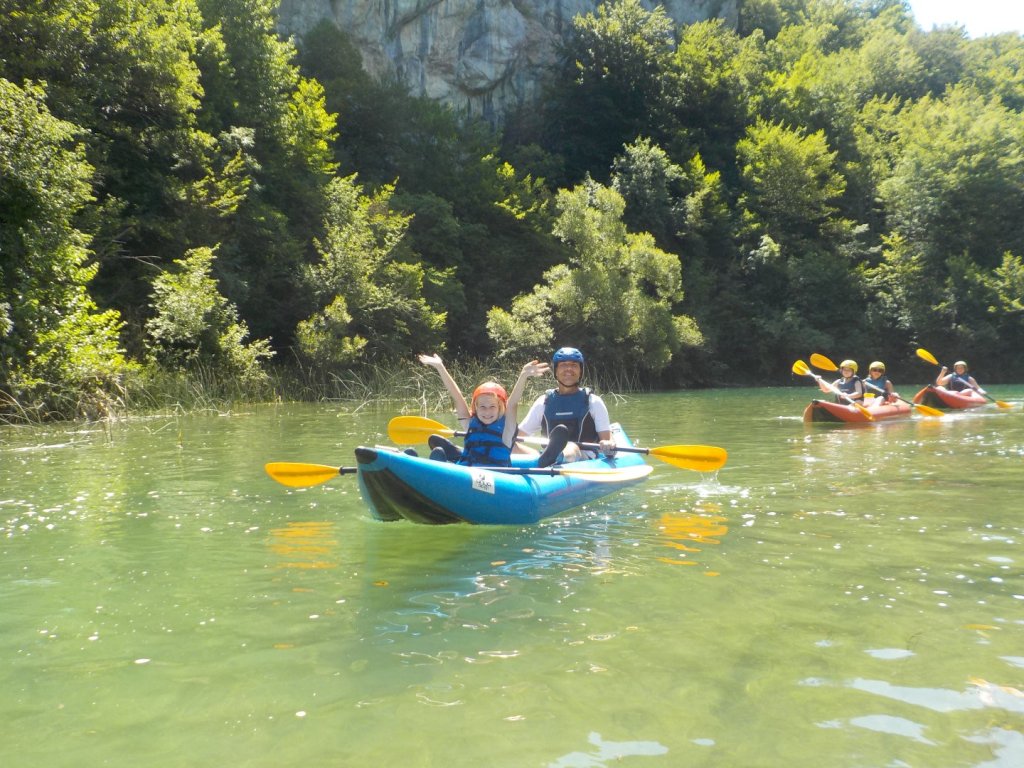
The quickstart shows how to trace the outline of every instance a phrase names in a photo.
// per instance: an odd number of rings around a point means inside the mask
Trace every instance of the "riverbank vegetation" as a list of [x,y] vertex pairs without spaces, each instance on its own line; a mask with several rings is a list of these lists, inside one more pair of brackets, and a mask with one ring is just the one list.
[[983,382],[1020,379],[1024,373],[1024,38],[1010,34],[971,40],[959,26],[922,31],[901,0],[743,0],[736,30],[717,19],[676,28],[662,11],[619,0],[578,19],[540,99],[495,131],[368,76],[344,33],[326,23],[296,42],[277,35],[272,0],[70,0],[57,4],[0,0],[0,389],[0,415],[9,420],[105,415],[171,398],[319,399],[394,387],[419,352],[438,351],[474,370],[509,370],[564,343],[582,347],[597,378],[636,388],[785,382],[793,359],[816,349],[834,356],[885,360],[899,380],[926,380],[911,350],[924,345],[944,359],[967,357]]

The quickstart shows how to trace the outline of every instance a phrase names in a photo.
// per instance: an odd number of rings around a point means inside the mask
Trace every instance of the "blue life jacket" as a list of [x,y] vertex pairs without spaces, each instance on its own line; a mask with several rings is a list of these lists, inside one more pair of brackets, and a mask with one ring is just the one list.
[[483,423],[474,415],[469,422],[463,444],[463,453],[457,463],[461,465],[478,466],[511,466],[511,448],[503,443],[502,438],[506,422],[504,414],[494,422],[488,425]]
[[599,438],[593,418],[590,414],[590,401],[591,389],[581,388],[571,394],[559,394],[557,389],[548,390],[546,394],[543,424],[543,434],[548,435],[553,428],[561,424],[565,425],[569,432],[569,439],[574,442],[582,442],[597,443]]
[[888,377],[884,374],[877,379],[870,378],[864,379],[865,389],[866,391],[874,394],[876,398],[884,398],[888,396],[886,385],[889,381]]
[[958,392],[973,389],[969,382],[969,374],[966,373],[962,376],[954,372],[946,386],[950,390]]
[[[854,375],[849,381],[842,379],[838,380],[835,384],[836,388],[848,395],[852,395],[856,394],[858,390],[856,384],[862,381],[858,376]],[[849,402],[845,399],[837,396],[835,401],[844,403]]]

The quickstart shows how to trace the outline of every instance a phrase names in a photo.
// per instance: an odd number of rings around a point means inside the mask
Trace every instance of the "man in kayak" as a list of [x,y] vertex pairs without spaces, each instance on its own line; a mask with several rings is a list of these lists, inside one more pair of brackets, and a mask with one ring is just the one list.
[[580,385],[584,370],[585,360],[580,350],[572,347],[562,347],[553,354],[551,367],[557,386],[536,399],[518,428],[521,435],[532,435],[541,430],[550,440],[537,465],[543,466],[556,462],[565,463],[598,457],[598,453],[580,448],[579,443],[599,443],[601,454],[612,455],[615,450],[615,444],[611,437],[611,427],[609,413],[603,400],[589,389]]
[[[841,376],[833,382],[832,386],[846,395],[849,400],[836,396],[836,402],[863,401],[865,390],[863,382],[856,374],[858,369],[857,363],[849,359],[842,361],[839,367]],[[819,380],[819,387],[823,392],[834,394],[833,390],[825,383]]]
[[966,390],[974,390],[981,394],[986,394],[985,390],[981,389],[975,379],[967,373],[968,368],[966,362],[962,360],[954,362],[953,373],[948,373],[948,367],[943,365],[934,383],[938,386],[942,386],[954,392],[960,392]]
[[869,377],[863,381],[867,391],[875,396],[864,400],[868,406],[877,406],[892,402],[897,399],[892,382],[886,374],[886,369],[884,363],[880,361],[872,361],[869,366]]
[[455,404],[457,418],[465,432],[464,444],[461,450],[441,435],[431,435],[428,442],[432,450],[429,458],[473,466],[511,466],[511,451],[516,447],[518,405],[529,377],[545,375],[549,369],[548,364],[534,360],[523,367],[510,396],[498,382],[484,382],[475,389],[469,405],[438,355],[420,355],[420,362],[434,368],[440,376]]

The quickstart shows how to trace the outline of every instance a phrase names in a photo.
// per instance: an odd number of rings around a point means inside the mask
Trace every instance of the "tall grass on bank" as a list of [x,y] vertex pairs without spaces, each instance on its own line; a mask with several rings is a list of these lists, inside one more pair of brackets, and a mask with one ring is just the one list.
[[[63,414],[23,404],[5,395],[0,405],[0,424],[44,423],[50,421],[115,419],[138,414],[166,413],[227,412],[242,405],[279,402],[335,402],[358,408],[374,403],[394,404],[397,412],[427,414],[450,413],[453,407],[450,397],[434,370],[413,361],[388,364],[369,364],[349,371],[306,367],[296,364],[271,367],[264,378],[241,379],[209,366],[197,366],[186,371],[170,371],[148,366],[125,377],[108,401],[111,406],[103,412],[84,407]],[[494,379],[510,391],[521,369],[486,360],[445,361],[448,369],[468,400],[477,384]],[[597,385],[592,371],[588,368],[584,382],[612,401],[621,396],[609,393],[635,391],[640,388],[631,371],[616,371],[611,378],[602,376]],[[520,410],[521,417],[534,398],[554,385],[553,377],[530,379]]]

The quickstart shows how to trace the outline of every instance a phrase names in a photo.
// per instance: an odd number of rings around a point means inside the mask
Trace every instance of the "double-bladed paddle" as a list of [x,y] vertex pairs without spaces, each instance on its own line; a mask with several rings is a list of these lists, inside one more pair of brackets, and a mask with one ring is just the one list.
[[[900,400],[911,405],[919,412],[925,415],[940,418],[945,415],[942,411],[927,405],[915,403],[898,395],[894,395]],[[838,367],[828,358],[823,355],[815,353],[810,356],[811,364],[824,370],[833,371],[838,370]],[[862,381],[865,385],[878,392],[886,395],[885,390],[871,383],[870,379],[863,379]]]
[[867,420],[873,421],[874,417],[866,407],[852,399],[850,396],[844,393],[831,383],[826,382],[817,374],[810,369],[805,362],[801,360],[796,360],[792,367],[792,371],[798,375],[804,375],[813,377],[816,381],[822,384],[839,397],[844,399],[861,412]]
[[[1009,403],[996,399],[990,396],[976,387],[969,387],[1001,408],[1008,409],[1014,407]],[[938,361],[931,353],[924,349],[918,348],[915,353],[921,359],[934,365],[939,365]]]
[[[522,475],[579,476],[595,482],[622,482],[643,478],[652,471],[654,467],[644,464],[617,468],[602,469],[565,466],[553,467],[475,467],[471,469]],[[318,464],[287,462],[270,462],[265,465],[265,470],[272,479],[286,486],[299,488],[313,486],[327,481],[339,475],[357,473],[357,467],[340,467]]]
[[[650,448],[642,448],[631,446],[617,446],[615,451],[638,453],[653,456],[675,467],[697,471],[708,472],[720,469],[727,462],[727,453],[725,449],[715,446],[697,445],[673,445]],[[414,445],[426,442],[432,433],[447,437],[466,435],[429,418],[414,416],[398,416],[389,421],[388,432],[391,441],[401,445]],[[600,451],[599,444],[587,443],[578,443],[583,450]],[[547,443],[546,439],[516,438],[525,442]]]

